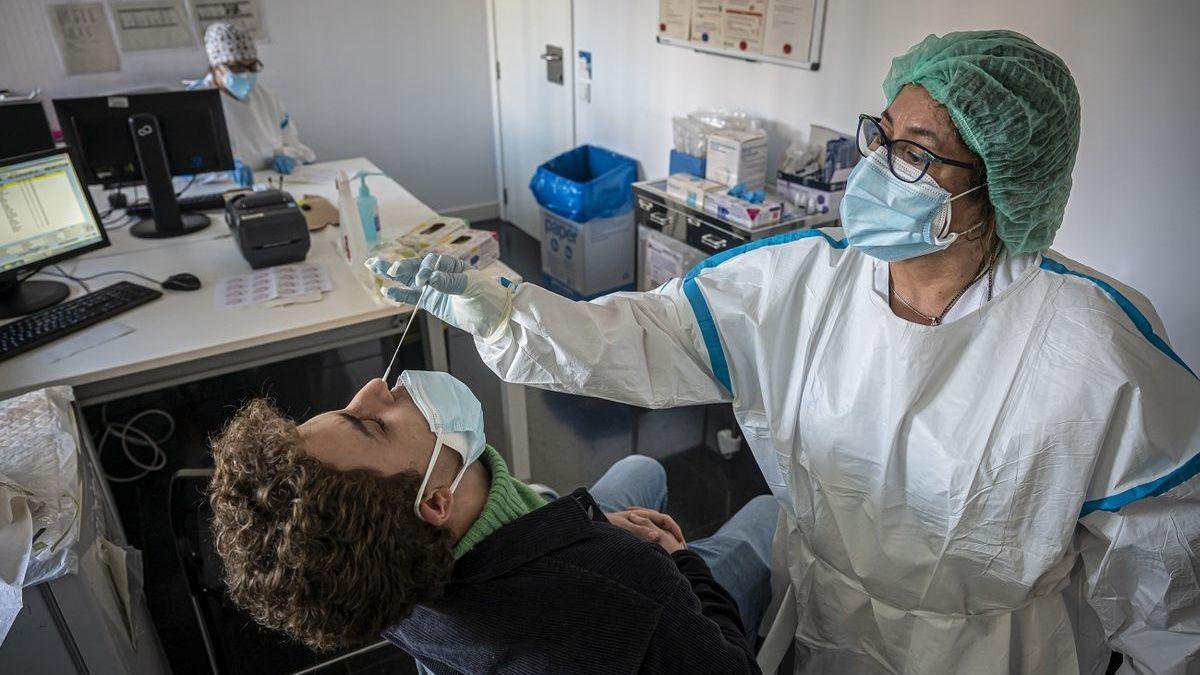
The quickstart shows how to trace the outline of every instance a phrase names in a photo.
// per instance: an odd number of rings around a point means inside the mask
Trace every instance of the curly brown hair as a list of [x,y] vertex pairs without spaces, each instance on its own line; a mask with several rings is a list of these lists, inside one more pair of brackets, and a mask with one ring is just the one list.
[[454,564],[448,531],[416,518],[412,508],[422,478],[413,471],[386,477],[367,470],[338,471],[306,455],[296,424],[282,416],[269,402],[256,398],[237,412],[222,432],[211,441],[216,466],[209,490],[216,550],[223,562],[225,580],[231,600],[263,626],[282,631],[318,652],[357,644],[376,636],[408,615],[414,605],[439,596]]

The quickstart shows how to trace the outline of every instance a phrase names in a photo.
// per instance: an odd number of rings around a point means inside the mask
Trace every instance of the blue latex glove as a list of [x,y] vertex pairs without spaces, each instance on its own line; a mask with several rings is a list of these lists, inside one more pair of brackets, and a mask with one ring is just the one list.
[[253,173],[251,169],[239,159],[235,159],[234,168],[230,173],[230,178],[239,185],[246,188],[252,187],[254,182]]
[[282,154],[276,154],[273,158],[273,169],[280,174],[287,175],[292,173],[297,163],[295,159],[289,156]]
[[479,337],[492,340],[502,334],[510,316],[516,285],[469,267],[465,261],[449,256],[429,254],[422,259],[411,258],[393,262],[385,259],[373,258],[366,261],[367,267],[377,275],[402,284],[407,288],[387,287],[381,289],[382,295],[395,302],[419,306],[445,322]]

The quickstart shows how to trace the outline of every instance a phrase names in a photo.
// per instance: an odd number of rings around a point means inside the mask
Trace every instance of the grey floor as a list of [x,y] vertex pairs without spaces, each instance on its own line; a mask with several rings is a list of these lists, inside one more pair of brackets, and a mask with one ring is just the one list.
[[[174,673],[208,672],[207,659],[176,554],[166,505],[171,476],[179,469],[212,466],[207,441],[241,403],[254,396],[270,396],[286,414],[296,419],[343,406],[367,379],[381,375],[396,342],[386,338],[285,361],[114,402],[106,406],[109,420],[121,421],[148,407],[172,411],[178,424],[174,437],[164,444],[168,457],[167,467],[135,482],[111,485],[121,518],[132,544],[143,551],[146,597]],[[527,397],[533,479],[563,492],[593,483],[615,461],[634,452],[658,458],[667,469],[669,509],[690,540],[712,533],[747,500],[767,490],[747,448],[727,461],[714,451],[716,431],[734,424],[727,404],[650,412],[604,401],[529,389]],[[285,673],[316,665],[323,659],[281,637],[261,630],[226,605],[223,643],[232,673]],[[484,404],[487,434],[494,442],[503,439],[499,380],[482,364],[468,335],[452,329],[448,341],[452,373],[469,384]],[[541,279],[538,243],[510,225],[496,221],[474,224],[500,232],[503,259],[529,281]],[[324,673],[412,672],[406,655],[388,649],[320,670]],[[129,475],[134,468],[111,446],[101,460],[111,475]],[[413,342],[403,349],[401,367],[424,368],[421,345]],[[101,428],[101,405],[84,410],[90,427],[96,434]]]

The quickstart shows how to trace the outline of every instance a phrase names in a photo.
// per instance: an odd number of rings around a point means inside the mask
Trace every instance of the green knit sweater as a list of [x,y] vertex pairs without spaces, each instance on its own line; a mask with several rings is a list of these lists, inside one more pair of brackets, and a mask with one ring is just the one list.
[[489,445],[479,460],[490,472],[490,487],[486,503],[478,518],[454,547],[452,552],[455,559],[459,559],[476,545],[501,527],[542,506],[546,503],[540,495],[523,483],[512,477],[502,456]]

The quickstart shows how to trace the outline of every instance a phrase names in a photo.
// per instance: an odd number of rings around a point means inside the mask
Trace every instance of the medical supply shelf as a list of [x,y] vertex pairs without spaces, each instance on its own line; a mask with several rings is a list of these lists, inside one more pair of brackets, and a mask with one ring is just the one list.
[[[682,202],[666,193],[666,179],[651,181],[644,181],[633,184],[635,219],[638,226],[659,232],[687,245],[706,257],[734,248],[743,244],[795,230],[827,226],[837,223],[838,214],[834,211],[829,213],[803,216],[786,212],[780,222],[772,225],[752,228],[728,221]],[[644,263],[644,252],[639,242],[637,254],[637,269],[635,277],[640,280]],[[783,201],[769,186],[767,197]]]

